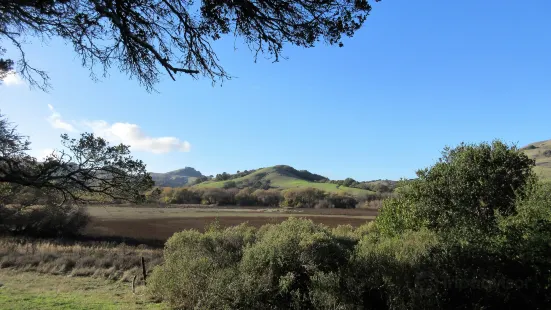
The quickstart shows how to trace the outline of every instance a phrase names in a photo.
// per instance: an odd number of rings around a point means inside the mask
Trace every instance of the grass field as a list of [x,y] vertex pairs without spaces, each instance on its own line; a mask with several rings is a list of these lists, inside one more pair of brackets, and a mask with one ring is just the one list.
[[[253,179],[258,176],[262,176],[261,180],[269,180],[271,187],[283,189],[298,188],[310,187],[319,189],[333,193],[344,192],[356,196],[363,196],[374,193],[374,192],[366,190],[341,186],[329,183],[320,183],[312,182],[298,178],[299,177],[290,174],[276,166],[261,169],[253,173],[243,177],[231,180],[237,183]],[[208,181],[195,186],[198,188],[222,188],[227,181],[222,181],[218,182]]]
[[92,221],[85,230],[85,234],[91,236],[112,236],[142,239],[166,240],[176,232],[186,229],[194,229],[203,230],[207,225],[216,221],[223,227],[235,225],[247,222],[251,225],[258,227],[267,223],[278,223],[291,216],[309,218],[316,222],[333,227],[342,224],[350,224],[354,226],[359,226],[373,219],[377,215],[377,210],[363,209],[297,209],[267,208],[221,207],[176,207],[172,208],[142,207],[138,208],[111,206],[93,206],[88,208],[88,212],[92,217]]
[[129,284],[90,277],[71,277],[30,272],[23,272],[4,269],[0,269],[0,282],[2,286],[0,290],[0,309],[38,309],[42,310],[55,309],[87,310],[96,309],[168,309],[162,304],[152,302],[145,297],[142,286],[138,287],[134,295]]

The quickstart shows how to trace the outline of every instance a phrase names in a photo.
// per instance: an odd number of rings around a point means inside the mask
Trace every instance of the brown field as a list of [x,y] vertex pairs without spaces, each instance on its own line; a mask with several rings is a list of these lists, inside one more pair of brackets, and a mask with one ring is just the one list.
[[88,211],[92,217],[92,221],[85,230],[85,235],[99,237],[113,236],[140,239],[165,240],[176,232],[186,229],[192,229],[203,230],[209,224],[217,220],[222,227],[237,225],[246,222],[257,227],[269,223],[278,223],[291,216],[308,218],[316,222],[332,227],[344,224],[349,224],[353,226],[358,226],[372,220],[377,214],[377,210],[367,209],[293,209],[246,207],[208,207],[192,206],[160,208],[154,207],[104,206],[89,206]]

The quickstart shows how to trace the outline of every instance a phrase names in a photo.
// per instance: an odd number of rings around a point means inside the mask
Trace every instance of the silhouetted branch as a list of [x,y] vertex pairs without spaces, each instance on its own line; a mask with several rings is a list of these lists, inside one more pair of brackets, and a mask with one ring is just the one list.
[[255,60],[259,53],[266,53],[278,61],[285,43],[309,48],[321,40],[331,44],[341,44],[342,35],[352,36],[363,24],[372,7],[364,0],[204,0],[197,4],[185,0],[20,0],[0,0],[0,42],[8,41],[19,51],[18,72],[33,85],[39,85],[45,89],[48,79],[45,73],[29,65],[20,41],[30,36],[46,39],[56,35],[70,42],[82,60],[82,64],[93,72],[94,65],[100,64],[105,72],[113,64],[117,64],[121,70],[138,79],[149,91],[158,80],[161,67],[173,80],[178,73],[206,76],[214,82],[232,78],[223,69],[212,47],[211,42],[231,33],[235,36],[243,38],[245,42],[255,53]]

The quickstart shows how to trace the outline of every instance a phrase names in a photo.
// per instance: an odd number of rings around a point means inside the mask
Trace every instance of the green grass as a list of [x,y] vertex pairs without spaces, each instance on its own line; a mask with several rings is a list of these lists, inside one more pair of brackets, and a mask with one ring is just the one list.
[[551,180],[551,156],[545,156],[543,152],[550,151],[551,153],[551,140],[547,140],[534,143],[524,147],[523,150],[529,157],[536,160],[536,166],[534,169],[537,174],[544,180]]
[[0,269],[0,281],[3,285],[0,289],[0,309],[39,309],[43,310],[54,309],[69,309],[74,310],[85,309],[167,309],[166,305],[152,302],[145,296],[143,286],[138,287],[134,295],[129,285],[117,282],[87,277],[83,278],[49,275],[30,272],[18,272],[10,270]]
[[[356,196],[361,196],[371,194],[375,193],[368,190],[347,187],[335,185],[337,184],[312,182],[296,177],[298,176],[291,175],[275,167],[267,167],[269,168],[264,168],[246,176],[231,180],[237,183],[249,180],[253,180],[256,176],[264,174],[266,175],[261,178],[264,180],[270,180],[270,184],[272,188],[284,189],[297,188],[303,188],[308,187],[320,189],[332,193],[344,192]],[[197,188],[222,188],[227,181],[221,181],[217,182],[209,181],[193,186]]]

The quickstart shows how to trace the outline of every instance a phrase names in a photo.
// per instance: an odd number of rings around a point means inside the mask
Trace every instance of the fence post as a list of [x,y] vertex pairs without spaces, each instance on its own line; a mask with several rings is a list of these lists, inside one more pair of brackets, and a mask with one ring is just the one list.
[[132,293],[136,294],[135,293],[135,281],[137,277],[137,275],[134,275],[132,282]]
[[146,271],[145,260],[143,256],[141,258],[142,271],[143,275],[144,285],[146,285],[146,280],[147,276]]

